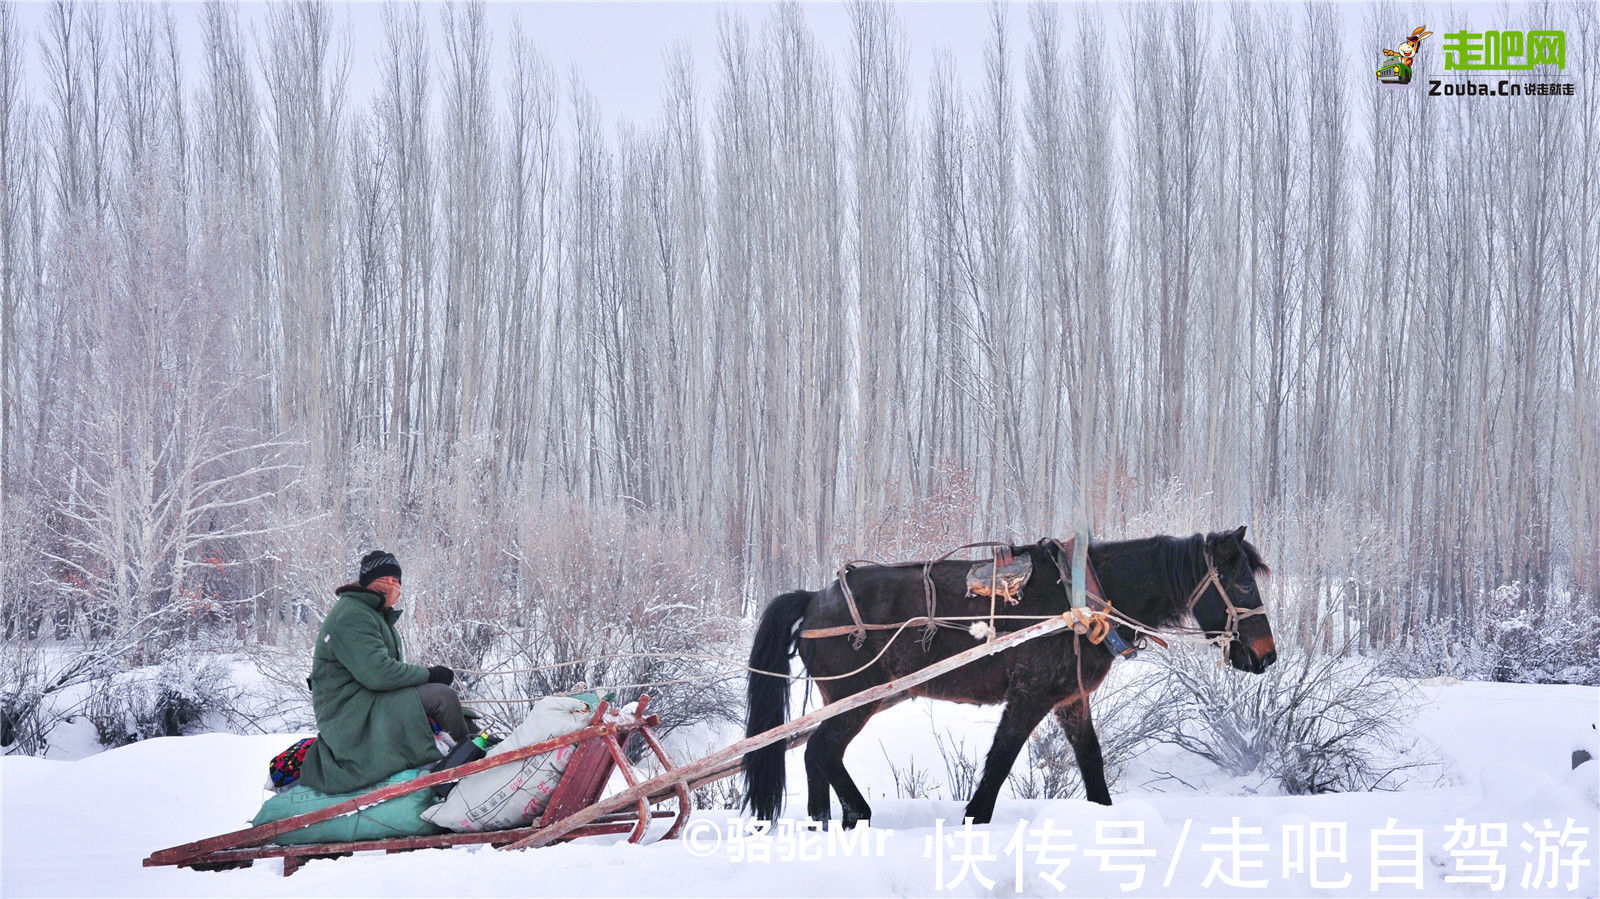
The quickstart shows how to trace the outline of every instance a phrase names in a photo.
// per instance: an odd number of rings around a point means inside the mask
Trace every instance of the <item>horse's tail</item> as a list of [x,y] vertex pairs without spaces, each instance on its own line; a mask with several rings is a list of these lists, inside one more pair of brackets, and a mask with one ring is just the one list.
[[[808,591],[795,591],[778,596],[767,605],[756,633],[749,659],[750,672],[747,693],[748,706],[746,736],[750,737],[779,726],[787,721],[789,713],[789,661],[798,642],[796,628],[814,594]],[[743,761],[747,802],[759,820],[772,820],[781,812],[784,798],[786,739],[745,753]]]

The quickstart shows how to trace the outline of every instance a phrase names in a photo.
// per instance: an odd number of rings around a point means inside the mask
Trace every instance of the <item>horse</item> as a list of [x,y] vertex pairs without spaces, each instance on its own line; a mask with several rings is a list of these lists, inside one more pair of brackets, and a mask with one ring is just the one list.
[[[849,568],[821,591],[793,591],[773,598],[764,609],[749,656],[747,738],[781,725],[788,719],[790,659],[798,654],[828,703],[911,673],[976,645],[985,630],[967,624],[992,620],[994,632],[1012,631],[1069,609],[1070,557],[1060,543],[1047,539],[1033,545],[1009,547],[1013,557],[1029,556],[1033,573],[1011,603],[968,594],[967,578],[973,559]],[[1189,613],[1206,636],[1221,646],[1231,667],[1259,675],[1277,659],[1274,641],[1256,581],[1271,572],[1241,526],[1237,530],[1179,538],[1163,536],[1091,544],[1086,554],[1104,597],[1119,616],[1151,631],[1172,626]],[[1105,643],[1066,629],[979,659],[909,690],[909,695],[1005,707],[979,781],[964,811],[975,824],[989,823],[999,790],[1031,732],[1052,710],[1072,747],[1090,802],[1111,805],[1101,750],[1091,717],[1089,696],[1105,679],[1115,658]],[[825,828],[831,824],[830,789],[838,796],[845,829],[871,817],[871,808],[843,765],[844,750],[875,713],[899,700],[870,703],[822,722],[804,751],[809,816]],[[782,812],[785,783],[785,740],[748,752],[743,759],[747,804],[759,819],[772,820]],[[928,616],[931,589],[934,617],[961,625],[923,630],[919,623],[898,630],[882,626]],[[1123,623],[1116,630],[1129,643],[1140,637],[1139,629]],[[850,611],[852,595],[860,620]]]

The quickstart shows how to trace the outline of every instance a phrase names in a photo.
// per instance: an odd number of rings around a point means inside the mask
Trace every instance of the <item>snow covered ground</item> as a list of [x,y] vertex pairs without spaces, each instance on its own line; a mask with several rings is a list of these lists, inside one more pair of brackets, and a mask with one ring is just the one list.
[[[259,807],[267,760],[293,737],[209,735],[151,740],[69,762],[10,756],[0,761],[0,894],[7,896],[404,896],[423,895],[808,896],[953,895],[1368,896],[1543,895],[1596,897],[1600,762],[1568,770],[1573,742],[1589,740],[1600,706],[1600,688],[1429,681],[1420,685],[1426,700],[1413,727],[1444,762],[1402,791],[1318,796],[1240,795],[1241,785],[1222,779],[1191,781],[1198,789],[1157,793],[1139,774],[1157,762],[1138,759],[1113,789],[1115,806],[1103,808],[1078,801],[1001,800],[991,826],[963,829],[959,801],[893,799],[890,763],[944,771],[932,734],[984,751],[999,710],[915,701],[881,714],[852,746],[847,761],[875,807],[872,833],[778,834],[761,840],[744,837],[735,814],[698,812],[683,840],[634,847],[613,836],[518,853],[462,848],[311,862],[288,880],[275,860],[248,869],[211,873],[139,865],[152,850],[240,827]],[[791,815],[804,782],[797,753],[791,753]]]

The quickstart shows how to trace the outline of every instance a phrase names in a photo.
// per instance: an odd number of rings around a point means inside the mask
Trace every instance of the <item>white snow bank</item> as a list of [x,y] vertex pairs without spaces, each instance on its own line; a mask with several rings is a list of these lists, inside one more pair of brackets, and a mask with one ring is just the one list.
[[[462,848],[311,862],[287,880],[275,860],[227,873],[140,867],[152,850],[242,827],[260,804],[267,760],[296,737],[212,735],[153,740],[70,762],[8,757],[0,762],[0,892],[7,896],[474,896],[544,895],[673,896],[974,895],[1351,896],[1520,895],[1595,896],[1599,801],[1595,762],[1570,771],[1568,749],[1575,732],[1589,727],[1600,699],[1596,688],[1467,683],[1426,685],[1430,702],[1416,724],[1417,732],[1438,745],[1455,768],[1452,786],[1398,792],[1297,797],[1159,793],[1144,789],[1114,789],[1115,806],[1001,799],[993,825],[962,831],[960,801],[888,799],[887,765],[914,756],[922,767],[943,766],[929,736],[935,729],[985,751],[997,710],[911,702],[878,716],[852,747],[847,760],[875,807],[871,842],[861,833],[730,841],[731,813],[699,813],[684,840],[633,847],[607,836],[522,853]],[[1501,889],[1450,882],[1464,862],[1504,866]],[[1505,824],[1506,847],[1489,860],[1463,839],[1497,836]],[[791,753],[791,814],[798,810],[805,781],[797,753]],[[1314,852],[1343,828],[1343,859]],[[1121,889],[1142,866],[1142,884],[1134,892]],[[935,835],[945,839],[943,856],[932,851]],[[1243,847],[1235,854],[1220,847],[1236,840]]]

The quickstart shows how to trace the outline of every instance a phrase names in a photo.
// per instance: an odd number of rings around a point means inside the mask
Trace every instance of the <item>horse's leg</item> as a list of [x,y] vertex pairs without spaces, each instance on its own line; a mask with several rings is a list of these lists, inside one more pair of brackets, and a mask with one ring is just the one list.
[[819,745],[815,734],[808,742],[803,755],[807,780],[808,795],[807,812],[812,819],[821,823],[826,828],[831,817],[830,788],[828,776],[821,762],[821,750],[813,751],[812,746]]
[[880,703],[871,703],[823,722],[807,742],[805,758],[809,790],[808,811],[812,818],[827,824],[830,814],[827,788],[830,784],[839,797],[842,810],[842,823],[845,829],[852,829],[860,820],[871,818],[871,808],[842,764],[845,749],[879,707]]
[[964,812],[976,825],[989,823],[1000,787],[1008,776],[1017,756],[1035,728],[1050,708],[1049,701],[1023,695],[1009,697],[987,757],[983,774]]
[[1087,694],[1056,708],[1056,717],[1072,746],[1089,801],[1108,806],[1112,804],[1106,780],[1102,752],[1092,721]]

